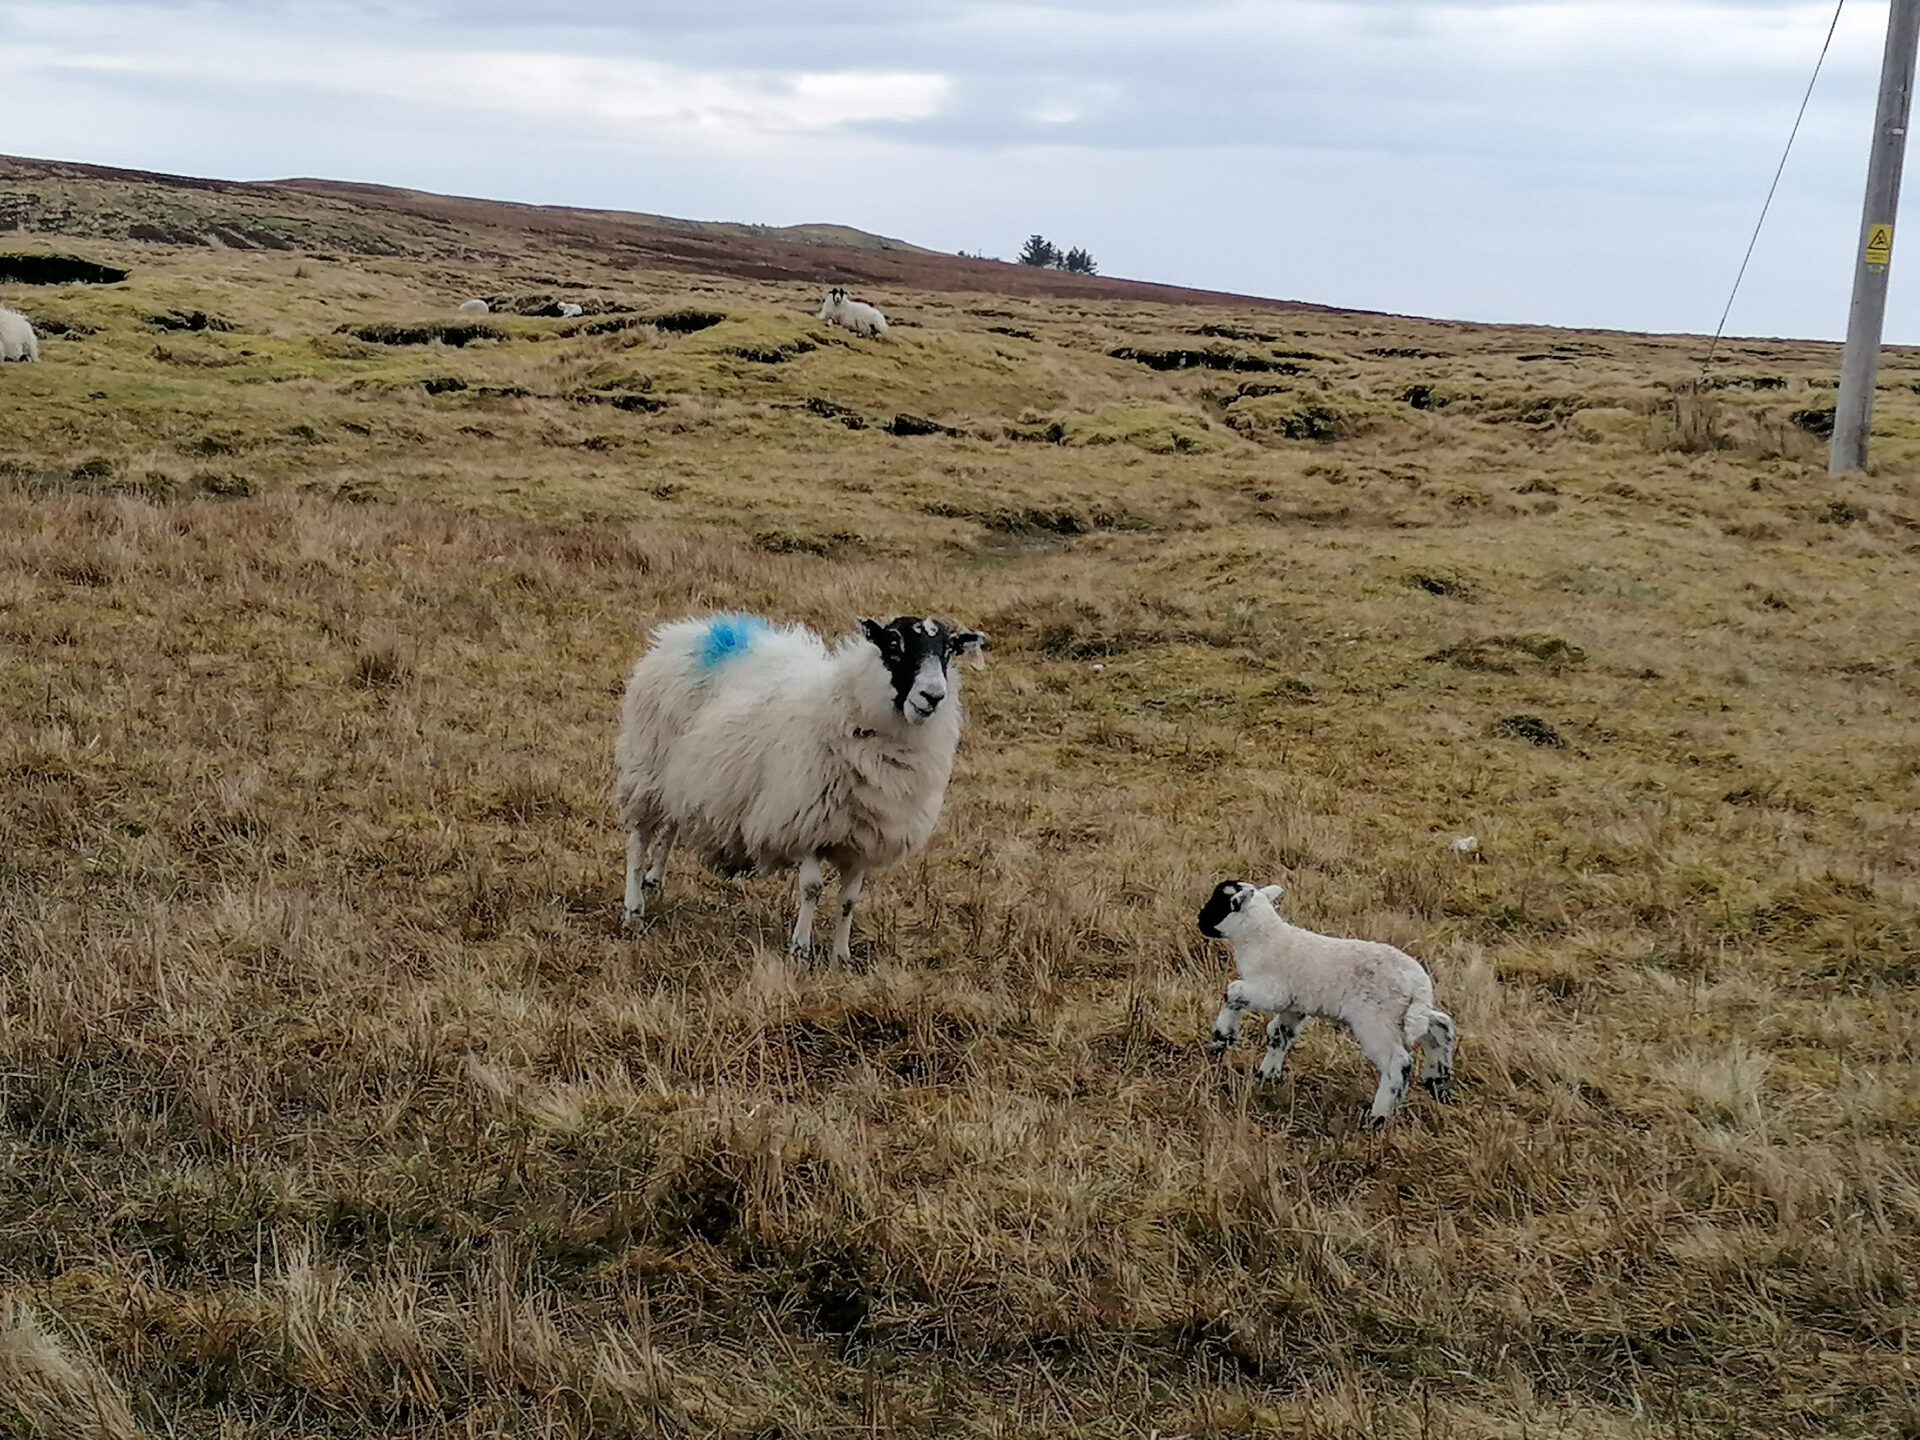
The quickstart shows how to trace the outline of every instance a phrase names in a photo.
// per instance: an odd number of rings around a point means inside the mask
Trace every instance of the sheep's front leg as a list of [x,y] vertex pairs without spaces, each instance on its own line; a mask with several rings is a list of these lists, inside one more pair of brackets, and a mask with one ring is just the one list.
[[818,856],[809,856],[800,863],[798,871],[799,912],[789,945],[790,955],[805,957],[810,953],[812,944],[812,928],[816,908],[825,888],[824,872]]
[[865,872],[857,869],[850,869],[843,872],[840,879],[837,898],[838,913],[833,943],[833,958],[837,963],[850,961],[850,943],[854,905],[863,890],[866,877]]
[[1259,1078],[1266,1081],[1276,1081],[1280,1078],[1288,1053],[1297,1038],[1306,1018],[1301,1012],[1283,1011],[1273,1016],[1268,1025],[1266,1035],[1267,1048],[1256,1072]]
[[1251,1005],[1245,981],[1236,980],[1228,985],[1224,994],[1222,1008],[1213,1023],[1208,1042],[1209,1053],[1219,1055],[1228,1050],[1239,1038],[1241,1016]]

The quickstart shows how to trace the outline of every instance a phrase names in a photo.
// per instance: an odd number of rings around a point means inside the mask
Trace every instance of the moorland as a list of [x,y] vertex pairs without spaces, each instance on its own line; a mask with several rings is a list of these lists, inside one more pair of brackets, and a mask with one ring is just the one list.
[[[1712,1436],[1920,1434],[1913,1342],[1920,1260],[1920,835],[1920,352],[1887,352],[1870,472],[1831,478],[1819,436],[1839,357],[1818,343],[1624,334],[1434,322],[1021,271],[834,230],[782,235],[310,184],[248,187],[0,160],[0,298],[40,326],[44,362],[0,367],[0,1434],[123,1436]],[[653,622],[722,606],[848,631],[860,614],[938,613],[991,636],[941,828],[925,855],[869,887],[848,967],[789,960],[785,879],[720,880],[681,865],[642,934],[619,927],[621,841],[605,799],[618,689]],[[1216,880],[1282,880],[1301,924],[1394,941],[1425,959],[1462,1032],[1455,1103],[1418,1097],[1381,1133],[1360,1124],[1373,1073],[1344,1034],[1310,1026],[1278,1086],[1253,1081],[1256,1043],[1212,1061],[1202,1042],[1230,961],[1192,922]],[[810,318],[824,284],[847,283],[896,322],[872,343]]]

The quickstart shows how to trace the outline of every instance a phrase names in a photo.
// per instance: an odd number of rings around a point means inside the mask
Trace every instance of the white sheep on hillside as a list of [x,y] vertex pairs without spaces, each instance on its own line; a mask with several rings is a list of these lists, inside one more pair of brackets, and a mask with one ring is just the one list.
[[854,335],[880,337],[886,335],[888,323],[883,313],[872,305],[850,299],[845,289],[837,286],[829,290],[816,316],[820,320],[846,328]]
[[1274,908],[1283,888],[1229,880],[1218,885],[1197,918],[1202,934],[1230,941],[1239,975],[1226,989],[1223,1006],[1213,1024],[1208,1048],[1223,1054],[1239,1037],[1240,1017],[1248,1008],[1268,1014],[1267,1048],[1257,1070],[1261,1079],[1276,1080],[1306,1018],[1317,1016],[1345,1022],[1380,1075],[1370,1114],[1376,1124],[1390,1118],[1406,1095],[1413,1066],[1409,1046],[1423,1047],[1421,1083],[1439,1099],[1450,1099],[1455,1033],[1453,1018],[1435,1007],[1431,976],[1417,960],[1389,944],[1322,935],[1287,923]]
[[581,304],[574,302],[559,302],[557,307],[559,318],[575,318],[584,314],[584,308]]
[[0,305],[0,362],[36,362],[41,358],[38,338],[27,317],[13,310]]
[[917,852],[931,836],[941,809],[961,730],[958,679],[948,662],[963,654],[982,664],[983,635],[919,617],[860,621],[861,632],[831,648],[804,626],[777,626],[757,616],[723,614],[663,624],[629,676],[616,751],[615,805],[628,830],[624,917],[631,926],[644,917],[646,892],[660,885],[672,845],[685,842],[721,874],[798,867],[799,913],[788,948],[798,955],[810,952],[815,908],[824,891],[823,863],[835,865],[840,877],[833,957],[848,959],[853,907],[869,875]]
[[491,307],[486,300],[478,298],[471,298],[461,302],[456,308],[458,313],[471,314],[483,314],[490,313]]

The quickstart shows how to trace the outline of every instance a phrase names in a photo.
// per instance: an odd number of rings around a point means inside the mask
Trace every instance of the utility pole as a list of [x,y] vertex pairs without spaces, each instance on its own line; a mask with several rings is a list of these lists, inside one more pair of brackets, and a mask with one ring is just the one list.
[[1891,0],[1870,160],[1829,467],[1830,474],[1856,471],[1865,468],[1893,238],[1920,35],[1920,0]]

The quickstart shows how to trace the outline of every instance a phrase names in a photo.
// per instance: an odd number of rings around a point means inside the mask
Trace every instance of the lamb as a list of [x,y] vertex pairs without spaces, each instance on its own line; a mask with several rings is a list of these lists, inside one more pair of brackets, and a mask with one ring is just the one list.
[[559,302],[557,307],[559,318],[575,318],[584,314],[584,307],[577,302]]
[[850,299],[844,288],[836,286],[829,290],[816,316],[820,320],[839,325],[856,335],[878,338],[886,334],[888,323],[883,313],[874,306]]
[[629,927],[644,919],[647,893],[660,885],[673,844],[684,841],[721,874],[798,867],[799,912],[788,947],[796,956],[811,953],[814,909],[824,892],[824,862],[840,874],[833,959],[849,959],[853,907],[869,875],[915,854],[928,841],[940,813],[961,730],[958,677],[948,662],[962,655],[983,666],[984,635],[930,619],[903,615],[885,624],[862,618],[859,632],[832,648],[805,627],[776,625],[758,616],[727,613],[660,625],[626,685],[613,798],[628,831],[624,916]]
[[1451,1100],[1455,1029],[1451,1016],[1435,1007],[1432,980],[1420,962],[1389,944],[1319,934],[1287,923],[1274,908],[1283,888],[1231,880],[1220,882],[1197,917],[1202,934],[1231,942],[1240,978],[1229,984],[1209,1038],[1209,1052],[1221,1055],[1238,1039],[1241,1013],[1250,1008],[1268,1013],[1267,1048],[1256,1072],[1262,1080],[1278,1080],[1288,1053],[1307,1017],[1319,1016],[1344,1022],[1381,1075],[1369,1115],[1376,1125],[1389,1119],[1406,1095],[1412,1067],[1409,1045],[1423,1047],[1421,1082],[1438,1100]]
[[41,358],[38,338],[27,316],[0,305],[0,361],[36,362]]

